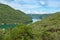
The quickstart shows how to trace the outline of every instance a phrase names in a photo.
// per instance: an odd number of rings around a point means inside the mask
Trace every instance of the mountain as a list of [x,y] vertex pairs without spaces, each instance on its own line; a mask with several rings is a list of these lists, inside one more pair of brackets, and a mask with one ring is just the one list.
[[31,19],[42,19],[49,16],[49,15],[53,15],[51,14],[26,14],[31,17],[33,18]]
[[3,30],[0,29],[0,39],[3,40],[60,40],[60,12],[56,12],[58,13],[53,14],[46,18],[41,20],[42,21],[40,21],[33,23],[30,24],[26,26],[27,25],[20,24],[20,25],[16,27],[11,29],[7,29],[7,31]]
[[0,25],[3,24],[1,25],[6,24],[21,24],[19,23],[27,24],[32,22],[32,18],[27,15],[23,12],[19,10],[16,10],[9,6],[5,4],[1,4],[0,2]]
[[34,37],[38,40],[60,40],[60,12],[55,12],[57,13],[53,14],[50,16],[44,19],[43,19],[40,21],[30,24],[29,26],[32,27],[32,31],[33,35],[36,35]]

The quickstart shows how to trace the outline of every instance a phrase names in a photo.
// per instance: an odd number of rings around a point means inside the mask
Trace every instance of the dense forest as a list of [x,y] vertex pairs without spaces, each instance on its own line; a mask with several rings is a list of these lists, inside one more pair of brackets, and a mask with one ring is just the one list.
[[23,12],[18,10],[16,10],[9,6],[8,5],[0,4],[0,25],[1,23],[8,24],[15,24],[16,22],[16,24],[20,23],[27,24],[31,22],[32,22],[31,17],[30,17]]
[[[22,12],[20,11],[18,11],[11,8],[9,6],[6,7],[6,5],[3,4],[0,4],[0,8],[1,10],[0,10],[0,15],[1,17],[0,17],[0,23],[16,23],[16,22],[20,23],[20,24],[14,27],[14,28],[8,28],[4,30],[0,28],[0,40],[60,40],[60,12],[57,12],[49,16],[49,17],[46,17],[40,21],[38,21],[34,23],[31,23],[32,21],[30,17]],[[28,22],[28,24],[25,24],[26,22]],[[19,14],[21,14],[19,15]],[[27,17],[29,17],[27,18]],[[24,20],[24,19],[26,19]],[[4,7],[5,7],[5,8]],[[14,11],[13,10],[14,10]],[[7,17],[6,17],[7,16]],[[23,19],[22,18],[23,18]],[[21,22],[21,23],[20,22]]]
[[22,23],[23,24],[28,24],[32,22],[32,18],[23,12],[19,10],[16,10],[11,7],[7,5],[3,4],[0,3],[0,25],[1,27],[0,28],[10,28],[10,27],[18,25]]

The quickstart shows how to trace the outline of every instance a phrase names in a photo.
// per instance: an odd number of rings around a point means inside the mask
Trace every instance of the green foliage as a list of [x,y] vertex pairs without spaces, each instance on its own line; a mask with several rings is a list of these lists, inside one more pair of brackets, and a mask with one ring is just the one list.
[[5,34],[5,30],[1,29],[0,30],[0,40],[3,40]]
[[22,24],[21,24],[18,26],[7,31],[5,35],[4,36],[3,40],[60,40],[60,19],[59,15],[60,17],[60,13],[55,13],[57,14],[54,14],[46,18],[41,21],[36,22],[26,26]]
[[[60,31],[60,12],[56,12],[58,13],[53,14],[50,16],[44,19],[43,19],[40,21],[33,23],[30,25],[28,26],[31,26],[33,30],[34,33],[36,34],[37,40],[56,40],[60,40],[59,36],[60,38],[60,33],[59,35]],[[37,36],[38,34],[38,38]],[[39,39],[39,38],[40,38],[41,39]]]
[[8,29],[8,30],[4,36],[3,40],[31,40],[33,38],[32,35],[31,31],[32,31],[30,27],[25,26],[22,24],[20,24],[20,25],[12,29]]
[[31,17],[30,17],[23,12],[18,10],[16,10],[7,5],[3,4],[0,4],[0,26],[2,23],[7,24],[21,24],[19,23],[27,24],[32,22],[32,21]]
[[[60,16],[59,18],[60,14],[60,13],[55,13],[57,14],[54,14],[46,18],[41,21],[36,22],[26,26],[26,25],[21,24],[14,28],[10,28],[8,29],[3,33],[1,33],[1,37],[0,35],[1,40],[60,40]],[[3,35],[2,36],[2,34],[3,34]]]

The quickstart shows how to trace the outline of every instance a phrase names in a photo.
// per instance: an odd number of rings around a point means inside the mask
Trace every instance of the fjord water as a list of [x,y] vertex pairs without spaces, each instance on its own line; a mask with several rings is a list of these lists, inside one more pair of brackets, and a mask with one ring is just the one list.
[[35,18],[32,19],[33,23],[41,20],[42,19],[33,19]]
[[0,25],[0,28],[5,29],[9,28],[13,28],[18,25],[12,24],[8,25],[4,24],[5,25]]

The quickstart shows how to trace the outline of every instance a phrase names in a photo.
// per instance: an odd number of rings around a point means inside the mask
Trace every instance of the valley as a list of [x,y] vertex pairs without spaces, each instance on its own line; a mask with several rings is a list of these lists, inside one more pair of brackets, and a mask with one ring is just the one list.
[[58,12],[57,12],[50,14],[27,14],[20,10],[17,10],[5,4],[0,4],[0,40],[60,40],[60,11]]

